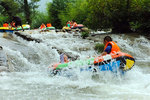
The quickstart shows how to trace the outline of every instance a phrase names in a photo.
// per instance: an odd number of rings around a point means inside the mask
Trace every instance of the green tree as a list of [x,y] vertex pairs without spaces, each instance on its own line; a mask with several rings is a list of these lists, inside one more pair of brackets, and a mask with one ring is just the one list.
[[[19,9],[20,13],[23,13],[25,17],[25,21],[29,24],[33,23],[32,22],[32,19],[36,16],[34,16],[37,8],[38,8],[37,2],[41,1],[39,0],[29,0],[31,1],[27,0],[15,0],[19,3],[20,7]],[[23,8],[23,9],[22,10],[22,8]]]
[[[14,1],[16,0],[1,0],[0,2],[1,10],[2,8],[1,13],[2,14],[5,16],[9,16],[8,21],[11,21],[13,15],[14,15],[19,12],[18,9],[19,7],[17,2]],[[10,7],[10,5],[11,5],[11,6]]]
[[51,23],[57,28],[62,28],[61,19],[59,18],[59,14],[63,11],[65,11],[65,7],[66,8],[68,3],[74,1],[72,0],[53,0],[51,4],[50,2],[47,7],[47,11],[51,13],[48,13],[50,18],[51,18]]
[[30,15],[31,17],[31,12],[28,2],[28,0],[24,0],[24,9],[26,20],[29,24],[31,24],[31,20]]
[[47,23],[49,22],[49,18],[47,14],[42,12],[36,11],[35,13],[36,17],[35,15],[34,19],[32,19],[32,25],[31,23],[32,28],[39,28],[42,23],[46,24]]
[[145,33],[149,34],[148,33],[150,34],[150,17],[149,19],[150,15],[150,1],[148,0],[134,0],[134,1],[132,0],[130,12],[131,14],[131,20],[130,24],[132,28],[135,32]]
[[110,0],[88,0],[88,7],[90,11],[89,12],[87,20],[86,18],[87,23],[90,28],[95,30],[99,29],[110,28],[111,26],[110,18],[111,18],[110,14],[111,14],[109,10],[108,9],[109,5],[110,7]]
[[133,31],[140,32],[146,32],[150,33],[150,18],[149,20],[150,12],[150,1],[148,0],[88,0],[89,4],[89,8],[90,12],[88,15],[87,21],[90,28],[97,30],[96,29],[112,28],[113,32],[122,33],[128,33]]
[[129,21],[130,21],[130,12],[129,14],[130,6],[130,1],[132,0],[113,0],[110,2],[112,7],[109,8],[109,9],[111,13],[111,19],[110,19],[112,23],[112,28],[113,32],[120,32],[122,33],[131,32]]
[[65,25],[67,21],[72,20],[74,20],[78,23],[83,23],[81,24],[85,23],[89,9],[88,11],[88,5],[87,7],[88,3],[87,0],[76,0],[74,1],[73,1],[69,3],[67,3],[67,6],[63,12],[62,10],[60,14],[59,15],[60,20],[61,18],[62,25]]

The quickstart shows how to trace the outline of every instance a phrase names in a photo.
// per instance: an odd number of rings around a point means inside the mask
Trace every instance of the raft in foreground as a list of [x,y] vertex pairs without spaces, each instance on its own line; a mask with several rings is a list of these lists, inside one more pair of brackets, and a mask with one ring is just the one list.
[[55,75],[62,72],[62,71],[66,70],[70,70],[76,67],[79,67],[80,71],[90,71],[94,72],[105,71],[110,71],[115,73],[119,71],[122,72],[128,71],[129,70],[134,66],[135,60],[132,56],[126,53],[120,52],[115,53],[109,54],[105,56],[101,56],[94,59],[95,58],[91,58],[86,60],[79,60],[72,62],[60,64],[62,63],[58,63],[54,64],[53,65],[49,67],[50,74]]

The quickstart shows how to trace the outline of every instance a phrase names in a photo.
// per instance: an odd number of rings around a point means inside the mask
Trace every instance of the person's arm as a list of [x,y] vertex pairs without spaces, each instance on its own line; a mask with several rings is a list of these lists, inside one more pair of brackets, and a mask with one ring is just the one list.
[[64,54],[61,54],[60,57],[60,63],[64,63]]
[[101,55],[102,56],[103,56],[110,53],[111,51],[112,46],[110,45],[109,44]]

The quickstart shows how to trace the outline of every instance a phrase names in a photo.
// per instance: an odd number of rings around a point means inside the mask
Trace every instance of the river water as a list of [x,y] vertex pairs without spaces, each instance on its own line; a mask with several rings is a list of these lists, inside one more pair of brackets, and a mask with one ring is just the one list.
[[[109,34],[114,39],[120,47],[122,51],[131,54],[136,60],[135,66],[123,76],[117,76],[109,72],[105,73],[101,72],[95,77],[92,76],[92,73],[88,72],[82,72],[75,71],[77,78],[73,79],[61,76],[57,76],[51,77],[48,72],[48,66],[53,63],[59,62],[59,54],[56,49],[61,49],[66,52],[70,53],[73,56],[79,56],[79,59],[85,59],[94,55],[98,55],[98,53],[93,49],[95,44],[94,40],[81,39],[80,36],[73,36],[73,34],[67,33],[60,33],[50,32],[40,33],[37,31],[33,31],[33,34],[29,34],[33,37],[43,40],[41,43],[31,42],[26,41],[21,38],[14,35],[10,38],[3,38],[1,33],[0,36],[0,43],[3,47],[5,52],[8,54],[9,60],[13,69],[12,72],[4,72],[0,73],[0,100],[61,100],[150,100],[150,41],[143,36],[131,35],[119,34],[121,35]],[[102,43],[103,39],[106,34],[93,37],[99,39],[98,43]],[[23,34],[28,34],[31,33],[27,31]]]

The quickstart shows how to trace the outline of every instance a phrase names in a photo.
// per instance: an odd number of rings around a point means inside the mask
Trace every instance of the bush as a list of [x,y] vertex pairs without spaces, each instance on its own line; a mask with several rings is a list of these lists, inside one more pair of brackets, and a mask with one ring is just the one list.
[[82,32],[81,33],[81,37],[84,39],[89,36],[90,32],[88,31],[84,31]]
[[100,44],[98,43],[96,44],[94,49],[98,51],[99,52],[103,52],[104,48],[104,44]]
[[8,17],[4,16],[0,14],[0,27],[2,27],[5,22],[8,22]]

